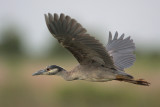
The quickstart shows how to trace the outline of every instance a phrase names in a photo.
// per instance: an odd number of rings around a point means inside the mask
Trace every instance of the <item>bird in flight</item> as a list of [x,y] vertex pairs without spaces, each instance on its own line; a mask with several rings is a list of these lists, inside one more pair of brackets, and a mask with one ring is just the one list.
[[124,71],[124,69],[129,67],[134,64],[135,58],[135,54],[133,53],[135,50],[135,45],[132,39],[129,37],[124,38],[125,35],[123,33],[119,38],[118,36],[118,32],[115,33],[114,37],[113,37],[111,32],[109,32],[109,36],[108,43],[105,48],[98,40],[97,40],[89,34],[85,32],[87,32],[85,28],[84,29],[80,23],[79,23],[74,19],[69,16],[63,14],[63,13],[59,15],[55,13],[55,14],[51,15],[49,12],[47,16],[45,13],[45,20],[48,28],[50,32],[58,41],[62,46],[72,53],[79,63],[79,65],[78,65],[70,71],[68,71],[61,67],[56,65],[51,65],[42,70],[38,70],[40,71],[34,73],[33,76],[38,75],[58,75],[62,77],[66,80],[68,81],[77,80],[85,80],[95,82],[105,82],[113,80],[123,81],[131,83],[140,85],[149,86],[150,83],[142,79],[134,79],[134,77],[128,74]]

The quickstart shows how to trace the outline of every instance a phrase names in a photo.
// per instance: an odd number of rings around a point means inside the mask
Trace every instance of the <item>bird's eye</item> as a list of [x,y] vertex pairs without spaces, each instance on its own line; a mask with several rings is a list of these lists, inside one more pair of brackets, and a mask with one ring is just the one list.
[[48,68],[45,70],[49,71],[51,69]]

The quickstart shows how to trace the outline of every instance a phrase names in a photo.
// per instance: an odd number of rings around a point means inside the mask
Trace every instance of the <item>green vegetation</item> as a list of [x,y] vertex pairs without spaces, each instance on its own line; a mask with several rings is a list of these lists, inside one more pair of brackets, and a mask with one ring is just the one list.
[[11,27],[12,28],[9,28],[5,30],[1,33],[1,37],[0,50],[0,55],[6,57],[11,57],[9,58],[19,56],[23,54],[22,49],[22,44],[20,38],[20,33],[19,35],[18,31]]
[[[42,60],[24,59],[19,61],[15,65],[13,61],[6,60],[0,63],[0,64],[4,65],[0,68],[0,106],[5,107],[28,107],[26,106],[35,107],[35,106],[42,107],[73,107],[95,107],[99,106],[104,107],[108,106],[111,107],[139,107],[143,106],[148,107],[159,107],[160,104],[159,99],[160,93],[159,88],[160,90],[159,79],[160,73],[155,70],[155,67],[150,66],[138,62],[127,72],[134,75],[137,78],[141,77],[151,82],[151,86],[147,87],[135,85],[127,83],[113,81],[105,83],[90,82],[82,81],[77,81],[67,82],[60,78],[55,76],[42,76],[32,77],[31,74],[37,70],[41,69],[49,64],[55,64],[60,65],[67,68],[65,69],[70,69],[76,65],[72,60],[68,61],[58,60]],[[144,62],[141,59],[140,62]],[[156,67],[158,70],[160,67]],[[153,72],[149,71],[152,69]],[[2,70],[5,68],[7,70]]]
[[141,92],[137,91],[126,86],[126,89],[124,86],[123,88],[119,87],[114,88],[112,87],[106,87],[107,84],[104,84],[103,89],[101,86],[100,88],[95,85],[96,86],[90,85],[86,85],[82,84],[78,86],[73,86],[69,88],[67,87],[61,87],[61,88],[57,93],[57,97],[56,99],[59,105],[59,106],[66,107],[75,107],[73,106],[80,107],[107,107],[105,106],[114,107],[143,107],[141,106],[149,107],[153,107],[151,106],[158,107],[159,103],[158,104],[158,100],[160,93],[160,92],[153,96],[153,93]]

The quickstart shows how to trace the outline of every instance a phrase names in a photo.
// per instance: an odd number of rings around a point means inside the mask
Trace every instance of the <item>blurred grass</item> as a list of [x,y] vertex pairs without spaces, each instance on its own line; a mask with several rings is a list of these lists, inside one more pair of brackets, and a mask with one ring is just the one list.
[[[61,88],[58,92],[57,96],[59,105],[65,107],[65,106],[72,107],[76,106],[77,107],[107,107],[105,106],[114,107],[143,107],[141,106],[149,107],[153,107],[159,106],[158,98],[159,98],[160,93],[156,93],[158,94],[153,96],[152,93],[140,92],[129,88],[122,87],[124,88],[116,88],[110,87],[106,88],[104,84],[104,88],[100,87],[100,88],[95,86],[89,85],[81,85],[79,86],[68,88],[61,87]],[[64,103],[61,103],[62,102]]]
[[4,78],[0,78],[0,107],[36,107],[34,106],[42,107],[46,106],[47,107],[95,107],[107,107],[105,106],[114,107],[139,107],[143,106],[148,107],[159,107],[160,105],[159,98],[160,100],[160,87],[159,80],[160,72],[159,74],[160,67],[157,63],[159,58],[154,59],[147,56],[146,58],[137,56],[137,61],[134,66],[127,70],[127,72],[133,75],[137,78],[141,77],[151,82],[151,86],[147,87],[121,82],[114,81],[102,83],[82,81],[75,81],[69,82],[65,81],[59,77],[55,76],[42,76],[32,77],[31,74],[40,69],[48,65],[52,64],[56,64],[61,66],[69,70],[71,70],[74,66],[78,64],[76,60],[72,58],[68,57],[68,58],[59,57],[55,57],[47,59],[41,59],[19,58],[14,58],[10,59],[0,58],[0,76]]

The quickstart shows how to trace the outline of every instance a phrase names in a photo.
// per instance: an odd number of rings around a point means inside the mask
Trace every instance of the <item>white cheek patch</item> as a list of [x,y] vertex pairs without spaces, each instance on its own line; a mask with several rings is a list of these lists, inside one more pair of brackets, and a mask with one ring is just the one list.
[[58,69],[54,68],[56,69],[53,69],[47,72],[52,73],[57,73]]

